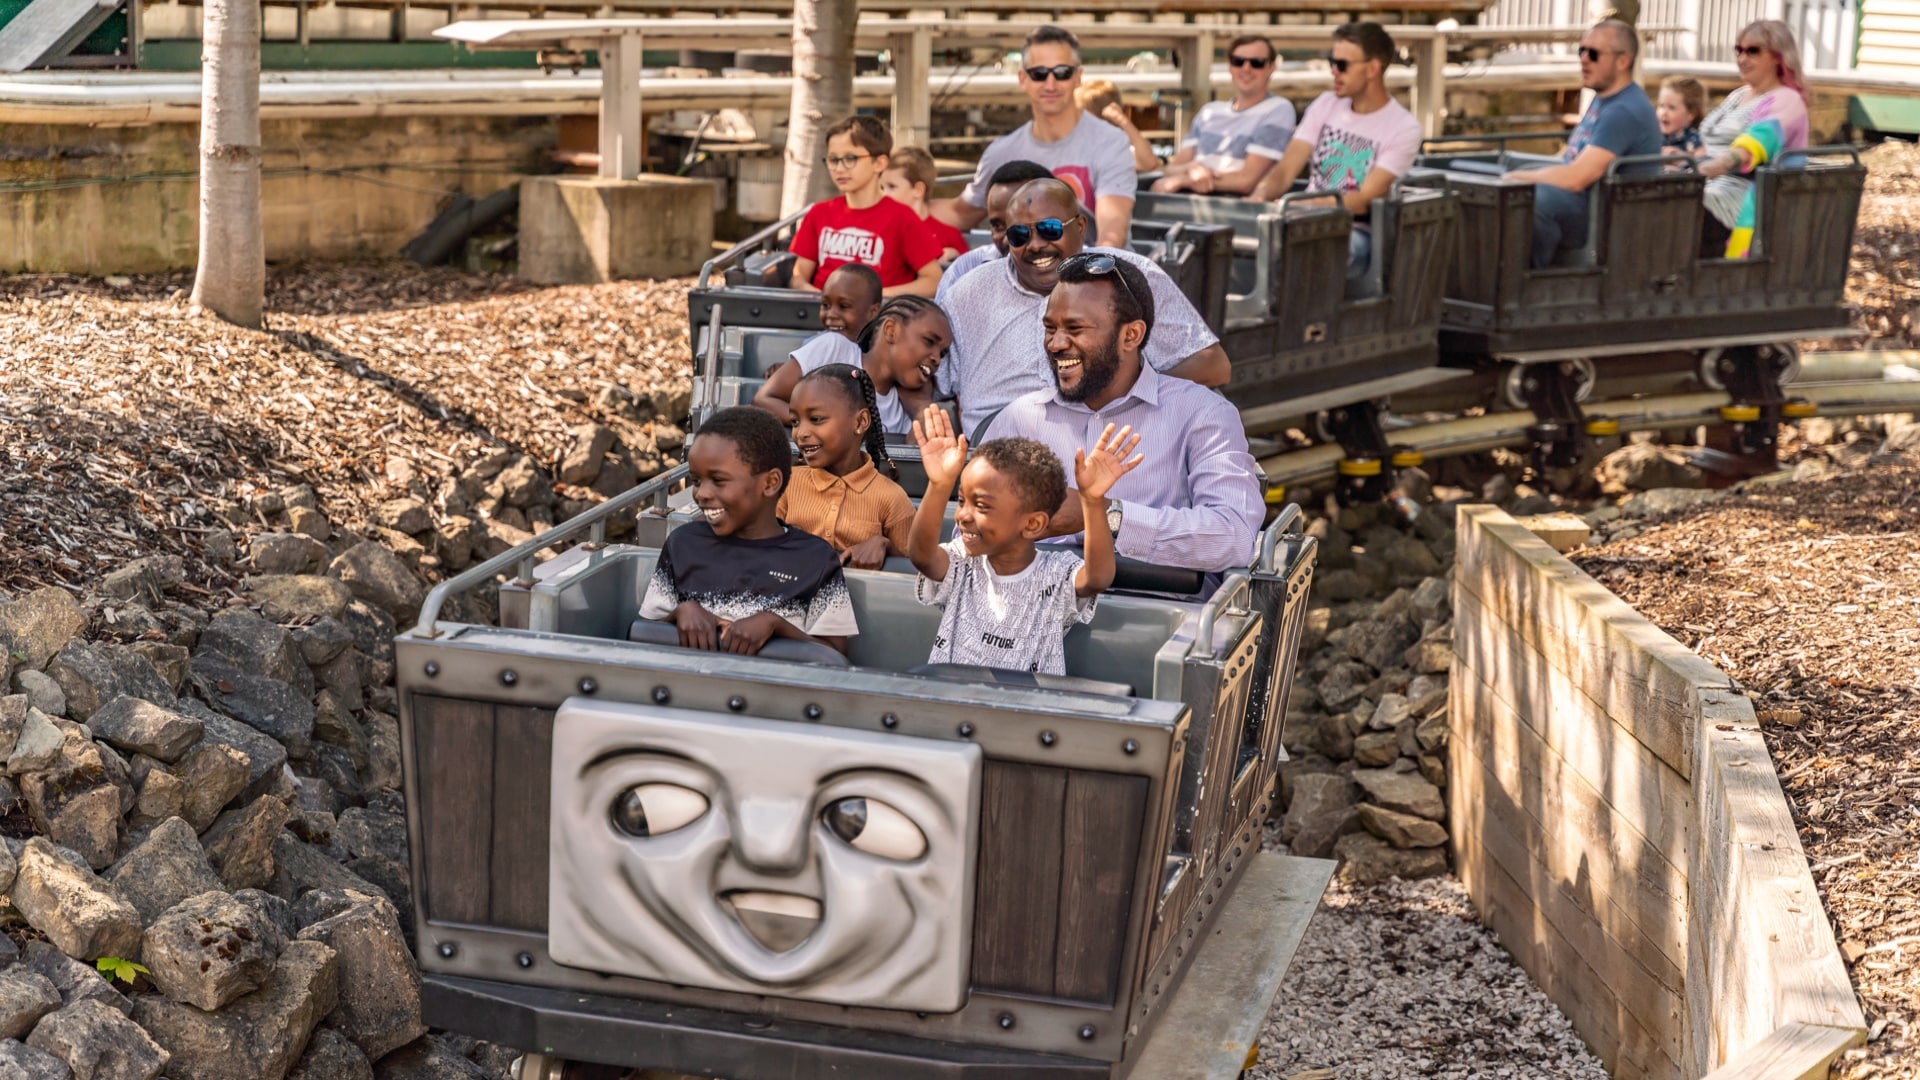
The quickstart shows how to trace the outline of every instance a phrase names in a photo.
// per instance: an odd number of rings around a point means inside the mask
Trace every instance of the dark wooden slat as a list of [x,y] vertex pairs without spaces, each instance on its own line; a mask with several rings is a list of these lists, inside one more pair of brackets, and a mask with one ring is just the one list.
[[420,811],[423,833],[426,909],[431,919],[484,924],[489,917],[490,861],[494,740],[494,705],[416,695],[414,707],[416,774],[420,779]]
[[1060,897],[1053,992],[1055,997],[1111,1005],[1117,994],[1120,966],[1128,939],[1128,921],[1149,782],[1145,777],[1077,770],[1068,774],[1064,800]]
[[493,925],[542,932],[547,928],[548,898],[550,776],[553,710],[500,705],[495,708],[491,865],[491,912]]
[[1060,769],[988,760],[983,777],[981,835],[975,899],[972,984],[976,988],[1047,996],[1053,993],[1055,944],[1060,882],[1061,828],[1067,773]]

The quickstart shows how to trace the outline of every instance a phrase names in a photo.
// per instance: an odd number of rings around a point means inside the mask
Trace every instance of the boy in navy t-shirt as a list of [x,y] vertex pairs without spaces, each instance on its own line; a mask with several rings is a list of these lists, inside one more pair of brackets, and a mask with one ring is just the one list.
[[796,258],[791,279],[796,288],[817,289],[838,266],[850,262],[864,263],[879,274],[886,296],[908,293],[933,297],[941,275],[942,245],[912,209],[881,194],[881,179],[890,162],[892,136],[874,117],[855,115],[828,130],[826,165],[840,196],[813,205],[802,220],[789,247]]
[[694,498],[705,519],[672,531],[663,547],[638,612],[645,618],[675,623],[683,647],[752,655],[774,637],[820,642],[845,653],[847,638],[859,632],[837,552],[824,540],[780,522],[775,512],[789,477],[792,459],[785,427],[769,413],[749,406],[719,410],[700,427],[688,451]]

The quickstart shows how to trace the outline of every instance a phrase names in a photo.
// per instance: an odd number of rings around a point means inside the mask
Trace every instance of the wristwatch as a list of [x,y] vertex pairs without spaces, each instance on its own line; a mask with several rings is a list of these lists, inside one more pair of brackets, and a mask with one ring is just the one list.
[[1123,519],[1123,503],[1117,499],[1109,500],[1109,505],[1106,510],[1106,521],[1110,535],[1117,538]]

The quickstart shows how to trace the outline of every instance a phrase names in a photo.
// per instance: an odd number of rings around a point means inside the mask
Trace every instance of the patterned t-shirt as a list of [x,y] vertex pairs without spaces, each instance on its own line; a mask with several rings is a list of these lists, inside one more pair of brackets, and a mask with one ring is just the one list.
[[736,621],[769,610],[811,636],[853,636],[859,631],[838,556],[826,541],[796,528],[783,526],[781,535],[761,540],[718,536],[704,520],[673,530],[664,544],[640,607],[641,618],[668,620],[679,603],[692,600],[722,621]]
[[1313,147],[1308,166],[1308,191],[1357,191],[1369,171],[1378,168],[1396,177],[1406,175],[1419,149],[1422,135],[1418,121],[1396,101],[1390,99],[1384,107],[1365,114],[1353,113],[1351,100],[1328,91],[1311,103],[1292,137]]
[[1272,95],[1244,110],[1236,110],[1231,101],[1211,101],[1200,108],[1181,147],[1195,150],[1195,161],[1217,174],[1233,172],[1243,167],[1249,157],[1255,156],[1277,161],[1283,157],[1296,123],[1296,115],[1292,103],[1284,97]]
[[1065,675],[1064,633],[1076,623],[1092,622],[1097,597],[1077,597],[1073,579],[1083,560],[1077,553],[1041,547],[1028,567],[1010,576],[994,573],[986,556],[967,556],[963,541],[957,537],[942,545],[950,560],[946,577],[938,583],[922,575],[917,581],[915,596],[920,603],[945,607],[928,663],[950,663],[1061,675]]

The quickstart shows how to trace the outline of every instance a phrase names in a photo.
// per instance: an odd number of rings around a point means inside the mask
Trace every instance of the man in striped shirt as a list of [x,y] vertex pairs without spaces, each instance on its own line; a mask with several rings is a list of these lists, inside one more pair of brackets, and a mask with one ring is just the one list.
[[[986,439],[1021,436],[1041,441],[1064,462],[1073,462],[1076,450],[1093,445],[1107,425],[1139,432],[1144,462],[1114,483],[1104,510],[1119,555],[1153,564],[1214,572],[1249,565],[1265,512],[1260,484],[1237,409],[1218,394],[1192,382],[1158,371],[1143,359],[1155,327],[1155,295],[1145,275],[1130,261],[1094,250],[1063,261],[1044,314],[1045,348],[1055,385],[1017,398],[987,425]],[[1080,500],[1070,494],[1049,528],[1055,536],[1072,538],[1084,527]]]

